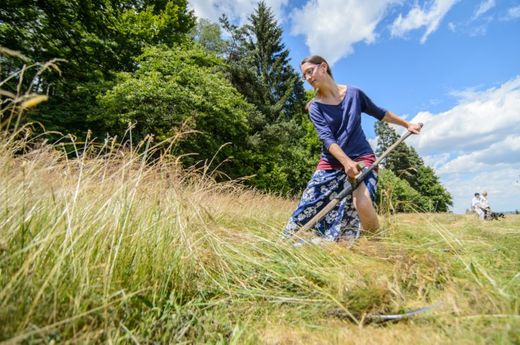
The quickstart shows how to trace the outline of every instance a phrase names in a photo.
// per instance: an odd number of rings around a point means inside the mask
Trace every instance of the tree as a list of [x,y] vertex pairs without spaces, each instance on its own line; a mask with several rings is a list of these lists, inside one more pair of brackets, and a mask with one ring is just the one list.
[[281,193],[293,192],[304,187],[311,169],[291,169],[289,163],[295,166],[309,164],[309,156],[298,146],[271,145],[275,142],[290,142],[290,134],[300,131],[299,137],[306,138],[305,129],[293,122],[287,121],[266,127],[261,136],[251,129],[263,115],[245,100],[224,76],[225,64],[214,54],[195,44],[168,49],[158,47],[145,49],[145,53],[135,61],[140,67],[133,73],[125,72],[119,73],[117,84],[99,99],[103,111],[95,121],[102,123],[106,132],[122,132],[130,123],[135,124],[132,133],[134,140],[140,140],[149,134],[154,135],[157,141],[166,139],[175,133],[187,121],[197,133],[186,136],[175,148],[174,154],[189,155],[182,159],[186,165],[191,166],[210,161],[218,151],[217,157],[213,160],[215,167],[225,160],[228,161],[219,167],[219,171],[232,178],[252,176],[245,182],[260,189]]
[[[448,211],[448,206],[452,205],[452,198],[448,191],[443,187],[432,168],[426,166],[413,147],[409,147],[405,143],[401,143],[386,158],[383,165],[384,170],[392,171],[396,178],[402,179],[407,182],[408,186],[430,201],[427,206],[423,201],[420,209],[436,212],[444,212]],[[397,140],[398,136],[394,129],[385,122],[380,121],[375,123],[375,131],[378,137],[376,153],[380,155],[383,152]],[[400,197],[408,197],[410,193],[405,194],[401,192]]]
[[255,10],[249,17],[246,25],[239,27],[232,24],[225,15],[221,19],[221,25],[229,32],[228,48],[225,55],[230,80],[249,103],[254,104],[259,113],[250,118],[251,132],[250,139],[255,149],[255,162],[257,170],[264,178],[256,177],[255,185],[274,191],[294,194],[303,189],[317,161],[317,155],[308,150],[312,146],[309,134],[310,124],[303,111],[306,100],[303,84],[298,74],[289,63],[289,54],[282,41],[283,32],[272,12],[264,2],[259,2]]
[[231,40],[227,57],[230,68],[231,80],[240,92],[245,95],[247,100],[256,106],[266,117],[270,123],[282,119],[289,119],[300,114],[304,106],[305,92],[299,76],[289,63],[289,53],[282,41],[283,32],[270,9],[262,0],[253,13],[249,17],[248,23],[241,28],[231,25],[226,17],[221,18],[224,28],[231,33]]
[[[408,146],[403,142],[396,147],[386,158],[382,166],[387,169],[393,171],[395,175],[407,181],[412,187],[416,187],[416,175],[419,167],[424,164],[422,160],[416,152],[414,148]],[[375,130],[377,137],[377,145],[376,154],[380,155],[384,152],[395,142],[399,139],[399,137],[395,130],[388,125],[388,123],[381,121],[377,121],[375,124]]]
[[[64,59],[61,75],[41,75],[39,81],[41,90],[49,90],[50,101],[30,114],[32,120],[41,121],[48,129],[83,135],[90,128],[96,137],[103,137],[108,133],[122,136],[130,122],[135,126],[132,133],[136,141],[151,133],[157,140],[166,139],[185,122],[200,133],[186,137],[176,148],[178,153],[198,153],[197,157],[188,156],[184,162],[191,164],[206,160],[219,150],[219,158],[232,160],[221,167],[222,171],[232,177],[255,175],[246,182],[263,189],[284,193],[295,193],[303,187],[312,171],[314,138],[309,130],[309,122],[303,115],[305,96],[303,85],[296,72],[289,64],[288,52],[282,42],[282,31],[266,3],[260,3],[247,24],[239,28],[228,23],[224,26],[231,29],[231,39],[222,42],[218,26],[201,20],[194,30],[195,20],[185,0],[34,0],[24,1],[8,0],[0,3],[0,43],[24,53],[33,61],[44,61],[56,57]],[[191,45],[193,39],[205,48]]]
[[452,198],[450,194],[441,183],[431,167],[424,165],[419,167],[417,175],[417,183],[415,189],[423,196],[428,198],[432,203],[433,207],[432,211],[439,212],[448,212],[448,206],[452,206]]
[[211,22],[207,19],[199,18],[197,24],[194,28],[191,33],[193,40],[202,46],[208,51],[216,54],[220,57],[224,57],[225,51],[226,53],[228,43],[221,37],[221,29],[219,25]]
[[[48,103],[29,114],[31,119],[40,121],[49,129],[82,134],[90,127],[96,128],[96,123],[88,123],[87,118],[98,110],[96,96],[111,86],[116,71],[133,71],[136,67],[133,57],[140,55],[144,47],[156,44],[175,45],[185,40],[186,35],[194,25],[193,15],[187,8],[187,0],[128,0],[122,1],[106,0],[6,0],[0,3],[0,45],[20,51],[33,62],[43,62],[56,58],[66,60],[61,65],[61,74],[49,74],[41,75],[38,81],[40,90],[47,93],[51,96]],[[19,67],[12,64],[0,72],[2,79]]]
[[377,198],[377,202],[380,211],[393,213],[398,212],[428,212],[434,209],[432,201],[426,197],[423,196],[408,184],[410,183],[398,177],[389,169],[380,169]]
[[135,124],[132,134],[137,141],[150,134],[155,136],[157,141],[165,140],[175,134],[187,122],[196,133],[187,135],[176,147],[174,153],[180,155],[191,154],[183,159],[183,163],[190,166],[209,161],[218,153],[215,165],[227,158],[231,161],[218,169],[233,178],[240,177],[254,173],[248,152],[247,139],[249,131],[247,116],[255,111],[254,107],[246,102],[243,98],[224,77],[222,70],[222,61],[195,44],[168,49],[164,47],[146,48],[144,53],[135,62],[140,66],[134,73],[124,72],[118,73],[118,82],[99,99],[104,113],[97,120],[103,122],[105,130],[119,132],[127,128],[128,123]]
[[302,83],[298,75],[289,63],[289,53],[282,41],[282,36],[283,32],[281,28],[278,24],[271,10],[266,5],[262,0],[258,5],[254,13],[250,15],[249,22],[246,26],[246,31],[248,34],[247,46],[249,51],[253,52],[255,72],[264,86],[261,99],[266,104],[270,106],[269,113],[270,116],[269,120],[276,120],[281,116],[289,119],[296,114],[300,113],[302,108],[305,95]]

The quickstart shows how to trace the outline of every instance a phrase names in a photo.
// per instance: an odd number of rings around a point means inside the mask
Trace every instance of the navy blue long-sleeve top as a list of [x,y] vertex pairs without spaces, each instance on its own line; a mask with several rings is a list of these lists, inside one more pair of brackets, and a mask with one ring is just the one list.
[[386,110],[375,105],[369,97],[361,90],[352,86],[348,86],[343,99],[338,105],[330,105],[314,101],[310,105],[309,110],[310,118],[317,132],[320,139],[323,143],[322,150],[321,159],[333,164],[340,164],[338,160],[328,151],[331,144],[335,143],[339,145],[348,157],[354,160],[358,157],[374,153],[366,138],[361,126],[361,113],[365,113],[379,120],[384,117]]

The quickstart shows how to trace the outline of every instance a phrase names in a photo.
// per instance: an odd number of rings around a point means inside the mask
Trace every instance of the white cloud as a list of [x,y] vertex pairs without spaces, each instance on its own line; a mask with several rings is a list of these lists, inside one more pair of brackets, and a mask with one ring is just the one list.
[[425,43],[430,34],[436,31],[442,19],[447,13],[459,0],[434,0],[431,4],[428,9],[422,8],[415,4],[408,14],[404,17],[400,14],[390,27],[392,36],[396,36],[401,37],[405,35],[410,31],[425,27],[426,31],[421,38],[421,43]]
[[353,44],[360,42],[373,43],[376,38],[376,27],[390,5],[401,2],[398,0],[373,0],[369,1],[359,0],[316,0],[307,2],[302,8],[296,9],[291,13],[292,27],[292,35],[304,34],[306,38],[306,44],[312,54],[318,54],[327,58],[330,64],[334,64],[339,59],[353,52]]
[[451,157],[450,153],[440,153],[442,154],[427,155],[422,157],[425,163],[426,164],[431,167],[435,170],[437,171],[445,164],[451,159]]
[[520,75],[498,87],[479,92],[472,90],[455,93],[460,99],[459,104],[447,111],[437,114],[432,114],[428,112],[421,112],[416,115],[415,120],[425,122],[425,132],[420,136],[415,138],[417,147],[427,153],[438,152],[449,152],[455,150],[463,153],[486,148],[492,144],[503,140],[510,135],[517,135],[520,131]]
[[409,141],[424,158],[425,162],[436,170],[442,181],[454,198],[454,212],[463,212],[474,192],[486,190],[495,194],[495,207],[503,211],[520,209],[520,184],[516,182],[520,173],[520,101],[520,75],[496,87],[481,91],[471,89],[453,94],[459,98],[459,104],[447,111],[436,114],[425,112],[418,113],[412,121],[425,123],[421,135],[411,137]]
[[455,23],[451,22],[449,23],[448,24],[449,29],[453,32],[455,32],[457,27]]
[[514,6],[516,7],[509,8],[507,12],[506,20],[510,20],[520,18],[520,6]]
[[[189,7],[194,10],[196,17],[205,18],[217,23],[219,17],[223,14],[225,14],[233,21],[243,24],[247,21],[247,17],[254,11],[257,6],[258,0],[189,0]],[[266,5],[271,8],[276,17],[280,21],[284,20],[283,9],[287,4],[289,0],[265,0]]]
[[470,172],[478,172],[487,169],[493,170],[492,167],[496,167],[500,165],[511,166],[516,166],[520,167],[520,161],[513,161],[511,160],[520,157],[520,137],[511,135],[509,135],[503,140],[495,143],[484,149],[461,155],[443,165],[438,171],[440,174],[457,173],[461,171]]
[[482,1],[476,10],[473,18],[475,19],[479,17],[490,10],[491,9],[496,5],[495,0],[486,0]]

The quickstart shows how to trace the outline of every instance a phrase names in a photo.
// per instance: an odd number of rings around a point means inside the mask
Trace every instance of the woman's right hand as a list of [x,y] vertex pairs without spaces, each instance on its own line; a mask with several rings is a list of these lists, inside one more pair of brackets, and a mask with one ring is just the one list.
[[357,162],[354,161],[350,159],[346,162],[345,161],[344,168],[345,172],[350,178],[354,179],[359,173]]
[[359,172],[359,168],[357,162],[356,162],[349,158],[337,143],[334,143],[329,146],[328,150],[343,166],[345,172],[349,178],[353,179],[357,176]]

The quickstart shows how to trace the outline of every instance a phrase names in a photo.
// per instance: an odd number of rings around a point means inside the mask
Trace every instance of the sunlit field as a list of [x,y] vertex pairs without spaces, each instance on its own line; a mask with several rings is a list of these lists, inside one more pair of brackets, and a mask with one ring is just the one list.
[[[243,187],[236,182],[216,183],[212,177],[212,169],[182,170],[175,157],[159,154],[144,144],[137,149],[107,141],[104,147],[87,143],[57,147],[37,145],[25,138],[23,130],[16,135],[3,133],[0,145],[0,340],[6,343],[50,343],[217,344],[516,344],[520,342],[520,217],[507,215],[504,220],[484,222],[471,215],[431,214],[381,214],[382,231],[376,235],[364,236],[355,243],[325,243],[296,246],[279,235],[297,201],[268,195]],[[426,306],[434,306],[430,311],[399,322],[378,322],[376,315],[400,313]]]
[[[307,244],[295,246],[295,240],[284,239],[280,234],[297,201],[255,191],[235,181],[216,182],[217,169],[208,161],[202,168],[181,169],[181,158],[165,153],[180,138],[176,137],[159,144],[147,140],[136,144],[127,138],[80,142],[72,137],[63,137],[57,145],[50,145],[33,131],[36,125],[22,125],[22,113],[47,98],[29,93],[5,94],[0,121],[0,342],[8,344],[353,344],[520,344],[520,216],[508,215],[500,221],[481,221],[474,215],[433,214],[391,214],[389,200],[380,205],[381,231],[363,236],[355,242]],[[416,310],[427,306],[426,312],[397,321],[382,321],[382,317]],[[52,62],[40,68],[52,68]]]

